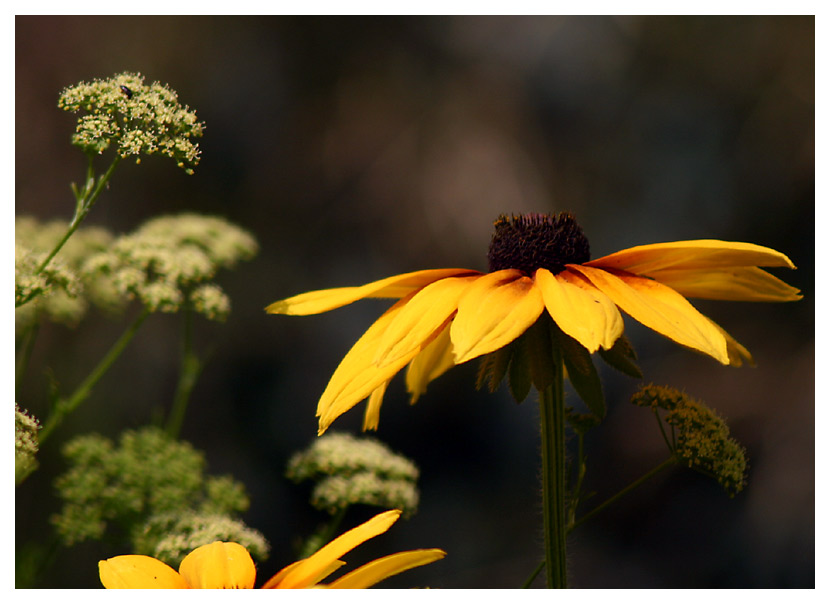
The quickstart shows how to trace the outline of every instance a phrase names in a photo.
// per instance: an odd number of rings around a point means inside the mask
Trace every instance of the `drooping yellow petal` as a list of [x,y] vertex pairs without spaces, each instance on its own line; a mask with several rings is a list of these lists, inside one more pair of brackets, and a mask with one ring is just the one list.
[[[281,589],[285,588],[282,584],[283,578],[289,575],[296,569],[299,568],[308,561],[304,559],[291,564],[280,571],[276,574],[263,585],[261,589]],[[340,568],[345,565],[345,562],[338,560],[333,560],[328,566],[320,567],[318,573],[314,576],[308,579],[307,583],[301,586],[293,587],[297,589],[313,587],[318,583]]]
[[367,397],[382,384],[387,382],[417,354],[417,350],[412,352],[409,358],[400,359],[394,363],[379,369],[374,363],[379,342],[386,328],[402,309],[410,297],[407,297],[394,305],[373,323],[342,359],[332,376],[318,403],[317,415],[320,419],[320,431],[321,435],[334,419]]
[[632,247],[589,261],[584,265],[600,268],[613,268],[640,275],[650,275],[653,271],[669,269],[712,269],[741,266],[796,267],[787,256],[770,248],[748,243],[704,239],[650,244]]
[[370,364],[354,374],[352,378],[339,393],[332,395],[326,392],[318,405],[318,412],[319,420],[318,435],[322,435],[335,419],[369,396],[401,370],[416,356],[417,350],[380,369]]
[[459,298],[478,277],[443,278],[419,290],[405,305],[385,330],[379,345],[375,362],[380,368],[419,347],[434,334],[437,328],[444,324],[456,312]]
[[380,367],[375,364],[376,354],[380,341],[389,326],[412,299],[411,294],[395,304],[374,323],[370,327],[343,358],[331,378],[318,403],[317,412],[319,419],[318,434],[322,434],[335,419],[369,396],[401,370],[435,338],[445,326],[449,318],[415,348]]
[[448,324],[431,343],[427,346],[409,363],[406,373],[405,380],[407,390],[410,394],[410,404],[414,404],[425,391],[429,383],[456,365],[450,337],[450,328]]
[[333,589],[363,589],[368,588],[387,578],[413,568],[431,563],[444,558],[447,554],[441,549],[424,549],[403,552],[383,557],[366,564],[336,580],[326,587]]
[[610,349],[623,332],[623,320],[615,304],[581,275],[566,269],[555,276],[548,270],[543,268],[536,271],[534,279],[541,292],[543,300],[548,312],[563,332],[576,340],[592,354],[600,348]]
[[276,588],[285,576],[299,565],[301,565],[305,560],[299,560],[283,568],[262,585],[262,589],[271,589]]
[[[280,589],[284,587],[281,584],[284,577],[288,576],[292,571],[306,563],[306,559],[297,561],[282,569],[268,580],[260,589]],[[334,560],[328,567],[324,567],[319,570],[318,576],[310,580],[308,587],[312,587],[318,582],[331,574],[344,565],[346,563],[339,560]]]
[[479,277],[466,291],[459,301],[457,314],[451,325],[451,334],[456,364],[460,364],[478,356],[494,351],[513,341],[534,323],[544,309],[541,293],[530,278],[513,269],[505,269]]
[[711,321],[694,308],[685,298],[670,288],[650,279],[621,272],[599,269],[582,265],[568,265],[568,267],[582,274],[620,308],[639,322],[679,343],[707,354],[724,364],[729,364],[726,341],[718,329],[712,325]]
[[764,270],[754,267],[738,267],[716,270],[681,270],[669,269],[649,272],[650,277],[670,287],[682,295],[689,297],[736,301],[753,301],[774,302],[795,301],[803,298],[798,290]]
[[383,533],[397,521],[401,514],[400,510],[391,510],[377,515],[368,521],[347,532],[330,542],[310,557],[295,565],[282,577],[277,588],[294,589],[308,587],[321,579],[320,574],[322,569],[328,568],[343,555],[368,540]]
[[266,307],[266,312],[274,314],[297,315],[307,315],[321,313],[341,307],[367,297],[382,298],[401,298],[435,281],[450,277],[474,274],[478,272],[465,269],[430,269],[397,275],[360,286],[325,289],[308,292],[275,302]]
[[729,365],[735,367],[741,367],[745,360],[750,366],[755,367],[755,362],[750,352],[718,324],[707,317],[714,327],[719,330],[726,340],[728,357],[729,357]]
[[253,589],[256,576],[256,571],[254,563],[246,549],[238,543],[217,541],[197,548],[185,557],[180,564],[179,572],[192,588],[211,589]]
[[143,555],[123,555],[99,561],[99,575],[102,585],[108,589],[185,589],[189,588],[187,581],[175,570],[157,559]]
[[362,427],[362,431],[377,430],[379,423],[379,414],[385,392],[390,381],[386,381],[373,391],[369,397],[364,414],[364,419]]

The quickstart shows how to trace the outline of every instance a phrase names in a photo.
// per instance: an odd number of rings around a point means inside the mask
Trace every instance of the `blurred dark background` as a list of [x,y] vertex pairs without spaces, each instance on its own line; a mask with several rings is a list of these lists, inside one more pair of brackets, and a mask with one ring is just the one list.
[[[386,304],[371,300],[316,317],[298,318],[265,315],[267,303],[310,289],[359,284],[406,271],[455,266],[484,270],[492,222],[500,213],[572,210],[591,240],[593,257],[642,243],[699,238],[742,240],[772,247],[789,255],[799,270],[775,272],[805,293],[803,301],[787,304],[695,303],[751,350],[759,367],[734,369],[686,351],[626,319],[647,380],[681,388],[718,410],[749,454],[748,488],[732,500],[713,481],[680,468],[663,473],[575,532],[569,542],[573,587],[812,587],[814,583],[814,19],[810,17],[451,17],[432,18],[296,17],[16,17],[16,214],[69,219],[74,206],[68,183],[84,178],[85,157],[69,144],[76,117],[57,108],[58,93],[66,86],[131,70],[171,86],[207,125],[201,162],[191,177],[164,158],[123,163],[87,222],[125,233],[156,214],[195,211],[223,216],[255,234],[262,248],[256,259],[218,277],[234,303],[226,325],[199,323],[200,352],[214,351],[191,402],[182,436],[206,453],[211,474],[231,473],[247,486],[253,503],[244,520],[270,539],[273,555],[260,569],[262,579],[292,561],[291,543],[323,518],[307,504],[308,489],[282,477],[289,456],[316,438],[315,403],[341,357]],[[388,581],[385,586],[517,588],[541,559],[537,402],[531,397],[519,406],[505,392],[476,392],[473,365],[457,368],[433,383],[415,407],[408,406],[400,377],[389,387],[377,437],[421,465],[420,513],[364,546],[350,560],[419,547],[443,547],[447,559]],[[76,433],[96,431],[114,438],[125,428],[145,425],[171,401],[178,370],[179,317],[153,316],[85,404],[63,424],[40,455],[41,468],[16,490],[16,543],[51,541],[48,515],[57,509],[51,479],[63,468],[58,445]],[[606,424],[588,437],[588,486],[600,502],[663,460],[665,448],[650,414],[627,403],[638,382],[603,369],[609,412]],[[120,333],[124,324],[92,312],[75,331],[57,325],[43,328],[19,403],[43,415],[46,365],[66,392],[75,387]],[[88,544],[60,551],[41,586],[96,587],[98,558],[119,553]],[[335,421],[334,430],[359,431],[363,405]],[[344,526],[354,526],[374,511],[355,508]]]

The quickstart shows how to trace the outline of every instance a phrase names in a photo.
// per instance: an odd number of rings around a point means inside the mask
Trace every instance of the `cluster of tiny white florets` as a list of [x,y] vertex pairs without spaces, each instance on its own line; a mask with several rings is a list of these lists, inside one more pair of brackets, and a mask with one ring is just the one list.
[[19,327],[28,325],[40,317],[72,325],[77,323],[89,307],[89,302],[106,309],[116,307],[123,297],[99,283],[85,279],[81,267],[89,257],[108,248],[114,237],[104,228],[93,226],[79,228],[43,270],[38,271],[38,267],[66,232],[69,224],[59,220],[42,223],[29,215],[15,218],[16,260],[16,303],[27,302],[16,308],[16,322]]
[[158,154],[173,158],[179,166],[192,174],[192,166],[198,165],[200,154],[199,146],[190,139],[202,136],[205,124],[198,121],[195,112],[179,103],[177,92],[157,82],[145,86],[142,74],[125,72],[103,80],[94,80],[90,83],[82,82],[63,91],[59,99],[58,107],[71,112],[86,111],[79,119],[73,139],[74,144],[89,153],[101,154],[113,144],[121,157]]
[[[50,251],[66,232],[69,224],[62,220],[53,220],[46,222],[42,222],[31,216],[15,216],[15,239],[34,249],[40,251]],[[110,245],[114,236],[105,228],[92,225],[87,225],[80,228],[69,238],[60,251],[59,258],[68,265],[75,267],[79,266],[89,255],[92,251],[104,249]]]
[[38,252],[16,241],[15,250],[15,287],[16,307],[15,316],[16,324],[21,327],[30,324],[40,316],[44,316],[54,321],[72,324],[76,323],[87,309],[86,303],[79,295],[81,288],[80,282],[76,274],[62,262],[54,260],[42,270],[38,270],[47,254],[43,252]]
[[176,569],[185,556],[198,547],[218,541],[239,543],[257,560],[266,560],[271,546],[260,532],[247,526],[245,523],[226,514],[190,512],[172,514],[170,513],[160,514],[149,519],[140,529],[140,534],[135,535],[133,539],[135,553],[149,555],[166,563]]
[[17,485],[38,467],[36,456],[38,449],[38,442],[37,433],[40,428],[39,422],[25,411],[20,409],[17,403],[15,403],[15,475]]
[[220,218],[192,214],[156,218],[146,223],[135,232],[121,237],[106,251],[91,257],[84,265],[84,274],[106,280],[121,294],[131,299],[138,299],[152,312],[176,312],[187,302],[197,312],[211,319],[223,320],[230,311],[230,301],[220,287],[210,281],[220,268],[231,268],[239,261],[249,259],[254,256],[258,248],[256,241],[249,233]]
[[230,311],[230,301],[220,287],[214,284],[206,284],[198,287],[190,294],[190,300],[195,311],[211,319],[217,320],[227,316]]
[[297,482],[310,479],[317,483],[313,491],[311,502],[313,506],[333,514],[350,505],[358,503],[380,507],[402,509],[407,516],[413,514],[418,506],[419,495],[416,483],[419,475],[418,468],[408,459],[391,451],[379,441],[369,438],[358,438],[344,433],[331,433],[319,438],[305,451],[295,454],[288,463],[287,476]]

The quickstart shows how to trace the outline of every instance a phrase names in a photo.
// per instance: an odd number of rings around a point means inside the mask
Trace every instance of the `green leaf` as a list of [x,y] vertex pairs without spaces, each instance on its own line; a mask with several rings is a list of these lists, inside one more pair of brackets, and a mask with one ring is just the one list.
[[600,380],[590,354],[582,345],[572,338],[560,332],[559,339],[562,348],[565,367],[568,373],[568,377],[575,390],[591,412],[600,418],[604,417],[606,412],[605,403]]
[[525,335],[523,335],[511,345],[513,348],[509,369],[509,387],[512,395],[517,402],[522,402],[527,396],[531,387],[531,376],[527,350],[525,343]]
[[540,317],[526,332],[523,338],[529,366],[531,381],[538,391],[542,391],[550,386],[556,379],[553,350],[553,339],[552,330],[554,326],[552,321],[547,313],[543,313]]
[[631,377],[640,379],[644,377],[636,362],[637,356],[629,340],[623,335],[619,337],[610,350],[599,349],[599,354],[606,363],[612,367]]
[[514,346],[514,342],[504,347],[486,355],[482,358],[477,376],[476,388],[480,390],[486,384],[490,392],[495,392],[506,375],[511,359]]

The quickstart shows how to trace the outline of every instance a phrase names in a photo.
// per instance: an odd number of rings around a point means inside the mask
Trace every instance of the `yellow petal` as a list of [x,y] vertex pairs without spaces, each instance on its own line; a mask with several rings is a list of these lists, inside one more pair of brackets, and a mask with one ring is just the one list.
[[333,394],[326,391],[320,401],[317,413],[319,420],[318,435],[322,435],[335,419],[368,397],[382,385],[386,383],[415,357],[418,351],[414,351],[410,354],[381,369],[371,365],[365,366],[353,374],[351,379],[339,393]]
[[390,325],[412,299],[411,294],[395,304],[374,323],[370,327],[343,358],[331,378],[318,403],[317,412],[319,419],[318,434],[322,434],[335,419],[372,394],[382,385],[390,380],[426,347],[442,330],[450,319],[448,319],[415,348],[379,367],[375,364],[376,354],[381,339]]
[[[297,568],[305,564],[306,560],[299,560],[287,566],[265,582],[261,589],[283,589],[282,580]],[[321,567],[317,576],[309,580],[309,586],[313,587],[317,582],[321,581],[346,563],[340,560],[336,560],[327,566]]]
[[772,302],[795,301],[802,298],[798,290],[764,270],[756,267],[736,267],[718,270],[679,270],[669,269],[649,272],[649,276],[673,289],[682,295],[689,297],[737,301],[757,301]]
[[409,363],[405,378],[407,390],[410,394],[410,404],[414,404],[425,391],[429,383],[453,367],[455,363],[450,336],[450,329],[447,325],[431,343],[427,346]]
[[[307,562],[305,559],[296,562],[288,566],[277,573],[262,586],[262,589],[282,589],[286,587],[282,583],[283,578],[287,576]],[[335,560],[328,565],[320,567],[318,573],[312,577],[308,579],[307,584],[300,586],[295,586],[294,589],[304,589],[308,587],[313,587],[320,581],[324,579],[344,565],[346,563],[339,560]]]
[[374,363],[380,339],[386,328],[402,309],[410,298],[408,297],[397,303],[373,323],[343,358],[333,374],[318,403],[317,412],[319,419],[319,433],[322,434],[335,419],[372,394],[378,387],[387,382],[417,354],[419,350],[414,350],[408,355],[379,369]]
[[604,294],[586,280],[583,276],[566,269],[555,276],[546,269],[538,269],[535,274],[535,282],[541,291],[543,300],[548,312],[563,332],[575,339],[591,353],[596,352],[598,348],[610,349],[623,332],[623,320],[615,304]]
[[670,288],[653,280],[621,272],[613,272],[586,266],[568,265],[571,269],[581,273],[625,312],[644,325],[685,346],[695,349],[711,356],[724,364],[729,364],[729,360],[725,338],[710,320],[697,311],[685,298]]
[[254,563],[246,549],[238,543],[217,541],[197,548],[185,557],[180,564],[179,572],[192,588],[211,589],[250,589],[254,587],[256,572]]
[[186,589],[190,586],[183,577],[172,568],[157,559],[142,555],[124,555],[99,561],[99,575],[102,585],[108,589]]
[[387,578],[413,568],[431,563],[445,557],[446,553],[439,549],[425,549],[402,552],[387,556],[370,562],[347,574],[327,586],[332,589],[363,589],[368,588]]
[[377,430],[379,423],[379,411],[389,382],[388,380],[372,392],[369,398],[364,414],[364,419],[362,427],[362,431]]
[[749,243],[714,240],[689,240],[636,246],[584,263],[588,266],[602,268],[614,268],[641,275],[664,269],[710,269],[743,266],[796,267],[787,256],[773,249]]
[[750,352],[719,325],[707,317],[715,328],[719,330],[726,340],[728,357],[729,357],[729,365],[740,368],[745,360],[750,366],[755,366],[754,360]]
[[343,555],[362,543],[374,537],[383,533],[397,521],[401,514],[400,510],[392,510],[377,515],[368,521],[349,531],[329,543],[301,563],[294,566],[282,579],[278,587],[292,589],[309,587],[319,580],[320,571],[329,567]]
[[513,269],[506,269],[481,276],[469,287],[459,301],[457,314],[452,323],[451,335],[457,365],[479,356],[494,351],[513,341],[534,323],[544,309],[541,293],[530,278]]
[[356,287],[344,287],[313,291],[297,295],[271,304],[265,309],[267,313],[291,315],[308,315],[326,312],[368,297],[383,298],[399,298],[418,290],[435,281],[450,277],[477,273],[466,269],[430,269],[397,275]]
[[384,331],[378,349],[375,362],[380,368],[422,346],[449,317],[454,314],[458,306],[458,301],[461,296],[478,277],[463,277],[461,278],[446,278],[428,285],[416,293],[405,305]]
[[278,588],[279,584],[285,576],[298,566],[302,564],[305,560],[299,560],[287,566],[278,572],[262,585],[262,589],[269,589]]

